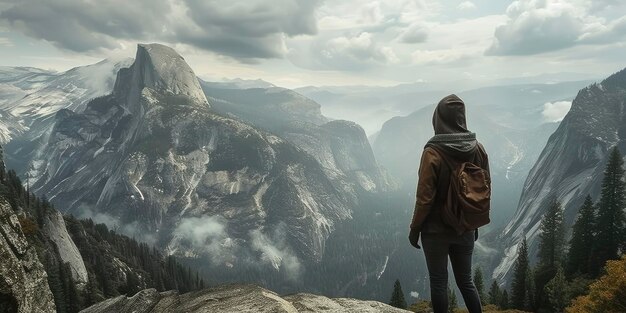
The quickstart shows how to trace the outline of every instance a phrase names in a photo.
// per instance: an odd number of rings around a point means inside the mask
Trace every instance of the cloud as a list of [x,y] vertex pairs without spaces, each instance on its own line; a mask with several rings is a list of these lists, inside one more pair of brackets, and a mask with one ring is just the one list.
[[428,27],[421,23],[414,23],[405,30],[402,34],[400,39],[404,43],[411,43],[409,44],[417,43],[421,43],[426,41],[428,37]]
[[419,292],[415,291],[411,291],[410,294],[411,297],[414,298],[418,299],[419,297]]
[[156,245],[157,239],[154,235],[144,232],[137,221],[126,224],[120,223],[119,219],[109,214],[101,212],[95,212],[89,208],[83,206],[78,212],[77,218],[82,219],[90,219],[99,224],[105,224],[110,229],[118,233],[134,238],[139,241],[147,243],[151,245]]
[[559,101],[555,102],[548,102],[544,104],[544,108],[542,112],[542,116],[546,122],[559,122],[563,120],[563,119],[569,111],[571,107],[572,103],[571,101]]
[[486,55],[530,55],[563,49],[580,44],[586,44],[609,43],[619,37],[625,36],[622,20],[612,20],[609,16],[593,15],[594,8],[589,1],[583,0],[566,1],[562,0],[519,0],[513,2],[506,10],[508,21],[496,28],[492,45],[486,51]]
[[422,65],[435,65],[450,64],[462,61],[471,58],[470,54],[467,53],[461,49],[447,49],[445,50],[417,50],[413,52],[411,56],[413,64]]
[[48,41],[60,48],[80,52],[102,49],[113,49],[121,47],[115,38],[137,39],[149,37],[162,27],[162,14],[167,14],[170,6],[166,0],[112,1],[100,1],[96,2],[72,0],[47,1],[43,0],[23,0],[3,10],[0,14],[0,19],[9,23],[11,27],[31,37]]
[[4,37],[0,37],[0,46],[9,47],[13,47],[14,45],[12,41],[8,38]]
[[158,41],[168,43],[180,43],[239,59],[279,58],[285,54],[285,37],[316,34],[317,30],[315,12],[321,1],[315,0],[279,0],[270,2],[261,0],[238,1],[220,0],[203,1],[193,0],[86,1],[74,0],[59,0],[55,1],[35,0],[24,0],[0,11],[0,20],[10,24],[12,28],[34,38],[45,40],[62,49],[78,52],[86,52],[121,48],[120,40],[137,41]]
[[231,238],[228,232],[228,221],[221,216],[202,216],[200,217],[190,217],[182,219],[173,232],[173,238],[167,250],[169,254],[176,254],[180,248],[185,251],[190,248],[195,252],[188,254],[194,256],[207,256],[213,265],[246,266],[265,268],[269,267],[284,273],[288,279],[296,280],[300,278],[304,268],[299,259],[290,247],[285,236],[287,228],[283,222],[265,233],[258,228],[247,233],[249,240]]
[[303,270],[303,266],[298,258],[290,249],[286,242],[285,234],[287,230],[285,223],[280,223],[269,236],[258,230],[254,230],[250,232],[251,243],[250,246],[256,252],[260,253],[260,261],[271,266],[278,271],[283,270],[287,277],[296,282],[301,276]]
[[228,262],[232,262],[234,254],[238,247],[233,239],[228,236],[227,229],[227,223],[223,218],[216,216],[203,216],[201,217],[193,217],[183,218],[173,231],[174,240],[170,244],[171,247],[168,247],[169,253],[174,253],[176,249],[182,245],[183,248],[191,248],[195,251],[197,255],[207,255],[214,264],[222,264]]
[[362,32],[354,36],[349,35],[336,37],[324,42],[315,44],[311,48],[319,68],[349,70],[360,70],[375,65],[394,63],[399,60],[392,48],[378,44],[371,33],[366,32]]
[[456,7],[460,10],[471,10],[476,8],[476,6],[473,2],[469,1],[465,1],[463,2],[462,2]]
[[375,1],[364,5],[361,9],[361,19],[363,23],[373,25],[381,23],[385,17],[381,9],[381,5],[379,1]]

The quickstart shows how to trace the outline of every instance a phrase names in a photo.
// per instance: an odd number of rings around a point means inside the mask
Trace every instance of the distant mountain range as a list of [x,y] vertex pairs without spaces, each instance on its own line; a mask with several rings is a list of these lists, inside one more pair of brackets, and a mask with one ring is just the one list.
[[[382,127],[384,123],[394,117],[408,115],[420,109],[434,104],[447,95],[453,93],[464,99],[468,107],[476,106],[486,111],[492,121],[506,127],[518,129],[526,129],[535,127],[544,122],[545,118],[542,114],[546,102],[565,101],[571,101],[578,90],[590,84],[594,80],[581,80],[551,83],[531,82],[512,84],[506,84],[514,81],[504,81],[491,86],[473,89],[463,85],[452,82],[446,85],[438,84],[419,83],[387,87],[365,87],[361,86],[345,87],[302,87],[294,90],[321,104],[323,113],[327,116],[333,118],[353,120],[363,126],[369,136],[375,135]],[[524,108],[521,117],[516,110],[520,108]]]

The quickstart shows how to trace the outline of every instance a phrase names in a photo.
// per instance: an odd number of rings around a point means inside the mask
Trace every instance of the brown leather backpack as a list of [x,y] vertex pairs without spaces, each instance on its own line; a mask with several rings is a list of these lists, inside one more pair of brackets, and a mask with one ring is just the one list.
[[[491,183],[488,171],[471,162],[463,162],[457,165],[449,161],[445,155],[439,151],[445,164],[441,169],[440,184],[445,184],[447,180],[446,177],[449,177],[447,189],[447,193],[442,194],[439,198],[443,201],[439,207],[442,220],[446,225],[451,227],[459,234],[476,229],[489,223],[490,221],[489,212],[490,214]],[[438,188],[438,192],[445,191],[446,188]]]

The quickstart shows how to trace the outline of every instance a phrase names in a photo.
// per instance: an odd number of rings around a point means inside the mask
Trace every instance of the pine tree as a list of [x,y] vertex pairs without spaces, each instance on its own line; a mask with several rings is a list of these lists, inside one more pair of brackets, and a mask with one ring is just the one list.
[[620,152],[616,146],[611,152],[604,173],[604,178],[602,184],[601,195],[598,206],[598,212],[596,222],[596,235],[594,249],[594,263],[591,269],[598,269],[592,274],[599,275],[599,269],[603,268],[607,260],[611,260],[618,259],[618,250],[624,243],[626,235],[624,231],[624,207],[626,203],[626,187],[625,189],[623,161]]
[[567,286],[565,276],[561,267],[559,266],[555,275],[548,283],[545,287],[545,293],[547,297],[552,310],[555,312],[562,312],[569,301],[567,291]]
[[549,209],[545,214],[541,223],[540,230],[540,237],[538,257],[539,257],[539,264],[556,270],[556,268],[562,261],[564,249],[564,237],[563,214],[563,210],[561,204],[554,198]]
[[480,298],[481,302],[483,305],[487,304],[487,297],[485,296],[484,289],[484,284],[482,272],[480,268],[481,267],[476,267],[474,273],[474,282],[475,286]]
[[4,181],[5,177],[5,172],[6,170],[4,161],[3,150],[2,146],[0,144],[0,182]]
[[45,267],[47,275],[47,281],[54,298],[55,305],[57,313],[63,313],[67,312],[66,301],[65,293],[64,293],[62,280],[59,272],[59,268],[54,259],[49,255],[46,258]]
[[547,296],[545,295],[544,288],[549,281],[555,276],[557,269],[562,264],[564,252],[564,237],[563,214],[563,210],[559,202],[555,199],[553,199],[548,210],[544,215],[540,227],[538,259],[538,266],[535,272],[536,300],[535,307],[548,309],[549,303]]
[[529,311],[535,311],[536,298],[535,296],[536,290],[534,277],[534,273],[533,269],[529,266],[527,270],[526,279],[526,292],[524,304],[524,310]]
[[394,286],[391,298],[389,304],[392,306],[403,309],[406,309],[407,305],[406,301],[405,300],[404,294],[402,290],[401,285],[399,280],[395,280]]
[[576,221],[572,228],[572,236],[569,245],[569,250],[566,263],[566,275],[571,278],[575,273],[583,274],[587,274],[589,270],[589,265],[593,244],[594,246],[594,231],[595,209],[591,197],[588,195],[579,211]]
[[526,238],[524,237],[518,249],[518,254],[514,269],[512,287],[512,292],[510,302],[511,306],[516,309],[522,310],[525,306],[525,302],[527,291],[527,283],[528,279],[527,276],[529,268],[528,249]]
[[456,308],[458,307],[458,305],[457,298],[455,293],[452,289],[448,287],[448,296],[449,302],[448,309],[448,313],[454,313]]
[[499,305],[498,305],[501,310],[506,310],[510,308],[510,304],[507,290],[505,289],[502,293],[500,300]]
[[488,302],[491,304],[495,305],[499,305],[500,303],[501,292],[499,287],[496,281],[494,279],[493,282],[488,293]]

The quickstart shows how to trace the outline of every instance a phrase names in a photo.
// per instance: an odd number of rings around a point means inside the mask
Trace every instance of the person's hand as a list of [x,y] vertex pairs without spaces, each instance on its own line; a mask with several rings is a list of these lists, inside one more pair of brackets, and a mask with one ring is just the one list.
[[420,245],[418,243],[420,234],[417,228],[411,228],[410,230],[409,237],[409,241],[411,245],[418,249],[421,249]]

